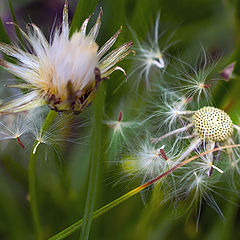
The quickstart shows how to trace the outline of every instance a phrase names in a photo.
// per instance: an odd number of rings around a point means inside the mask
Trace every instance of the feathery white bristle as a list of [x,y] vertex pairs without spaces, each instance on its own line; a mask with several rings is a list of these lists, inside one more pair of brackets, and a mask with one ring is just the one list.
[[[26,82],[26,89],[31,91],[27,97],[20,99],[23,106],[20,106],[17,100],[0,106],[0,112],[16,112],[28,109],[27,104],[31,107],[41,105],[43,100],[54,110],[79,113],[87,107],[93,98],[96,90],[97,82],[106,77],[116,70],[121,70],[125,74],[123,69],[115,65],[130,53],[129,49],[133,43],[130,41],[109,53],[105,54],[112,46],[118,37],[120,30],[104,44],[100,51],[97,43],[95,41],[98,35],[101,24],[101,18],[103,13],[101,8],[95,24],[88,33],[86,31],[90,16],[84,21],[80,30],[75,32],[69,37],[68,8],[68,2],[66,0],[63,11],[63,17],[61,27],[56,29],[49,44],[42,31],[36,25],[32,24],[27,24],[28,32],[24,33],[20,28],[20,30],[30,45],[31,52],[24,51],[17,47],[0,43],[0,51],[17,59],[17,63],[8,62],[4,60],[0,60],[0,65],[13,74]],[[99,73],[95,76],[97,68]],[[20,87],[24,89],[24,83]],[[32,95],[38,95],[31,98]],[[16,83],[15,87],[19,87]]]
[[84,36],[80,33],[75,33],[70,40],[65,39],[64,37],[60,36],[53,40],[53,44],[50,47],[48,53],[48,57],[50,65],[52,72],[51,78],[47,80],[52,81],[52,87],[57,95],[64,98],[67,94],[66,84],[71,81],[75,90],[80,90],[82,89],[91,82],[95,80],[94,70],[98,65],[97,52],[98,48],[97,44],[90,39]]

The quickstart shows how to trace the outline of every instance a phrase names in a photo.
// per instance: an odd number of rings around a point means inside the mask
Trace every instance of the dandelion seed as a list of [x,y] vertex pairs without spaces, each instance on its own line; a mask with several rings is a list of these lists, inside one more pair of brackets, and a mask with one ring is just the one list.
[[150,82],[150,74],[153,69],[157,69],[161,72],[160,73],[164,71],[167,66],[167,62],[165,52],[171,47],[173,43],[169,44],[169,42],[171,38],[171,35],[169,38],[165,43],[165,48],[163,42],[161,45],[164,47],[160,48],[159,44],[159,40],[161,37],[165,32],[160,33],[159,35],[159,30],[160,14],[156,19],[154,30],[154,36],[147,42],[143,42],[142,44],[139,40],[138,41],[136,36],[135,36],[137,45],[136,46],[134,50],[136,51],[136,55],[134,59],[134,64],[130,73],[129,76],[136,74],[138,75],[137,86],[139,86],[141,80],[144,78],[147,89],[151,89]]
[[38,140],[38,141],[33,150],[33,154],[35,154],[39,145],[40,145],[41,141]]
[[223,174],[223,170],[222,170],[214,165],[212,163],[211,167],[215,169],[222,174]]
[[[153,122],[154,120],[154,124],[158,130],[162,129],[162,127],[166,127],[167,126],[169,130],[171,130],[175,128],[179,123],[181,120],[181,116],[185,115],[187,116],[192,114],[194,112],[187,110],[186,110],[188,105],[191,101],[192,100],[184,97],[185,96],[181,97],[170,91],[171,92],[165,93],[161,96],[161,97],[160,101],[154,101],[150,102],[154,109],[154,112],[150,114],[150,115],[145,121],[152,119]],[[183,124],[180,123],[182,126]]]
[[197,102],[199,103],[202,96],[205,100],[209,100],[211,96],[211,92],[210,91],[213,85],[214,79],[211,78],[211,75],[216,67],[219,61],[214,61],[208,57],[204,49],[202,47],[202,53],[193,66],[190,64],[182,60],[177,60],[181,63],[181,67],[176,67],[177,74],[173,75],[169,72],[166,73],[173,77],[178,79],[180,82],[179,87],[174,87],[173,89],[178,91],[186,96],[186,98],[190,98],[197,97]]
[[19,113],[14,115],[9,115],[1,116],[0,121],[0,141],[4,141],[12,139],[16,139],[20,147],[24,149],[25,147],[23,143],[20,139],[20,138],[28,133],[29,121],[28,117],[28,113],[24,112],[23,113]]
[[[26,148],[31,145],[32,152],[34,154],[41,149],[39,148],[45,149],[45,159],[48,159],[49,156],[56,154],[61,161],[62,158],[61,153],[66,144],[70,142],[72,143],[81,144],[82,140],[79,135],[79,128],[85,127],[86,122],[82,121],[80,125],[77,120],[75,123],[76,116],[71,115],[67,115],[57,116],[53,122],[48,128],[43,131],[42,127],[45,117],[45,109],[47,112],[47,108],[42,109],[38,108],[39,111],[33,110],[27,114],[27,119],[28,125],[26,138],[25,136]],[[35,142],[34,148],[32,145]],[[5,116],[11,116],[10,114]]]
[[121,122],[123,116],[123,112],[121,111],[120,110],[118,118],[118,122]]
[[178,197],[184,199],[184,200],[187,204],[187,208],[188,210],[192,210],[197,201],[199,205],[198,207],[197,216],[197,228],[199,222],[201,211],[201,205],[203,200],[209,204],[222,218],[224,216],[223,215],[218,205],[214,199],[212,194],[216,192],[215,191],[213,187],[214,183],[218,180],[211,178],[211,182],[210,179],[204,174],[197,172],[193,170],[194,171],[189,173],[185,172],[186,176],[182,178],[178,184],[176,192]]
[[137,141],[135,144],[139,146],[136,151],[134,148],[130,148],[127,154],[123,157],[121,162],[124,172],[130,176],[135,176],[135,178],[141,178],[143,183],[158,176],[169,169],[174,166],[175,162],[174,160],[178,154],[172,150],[165,152],[165,144],[160,147],[155,147],[149,143],[149,139],[147,136],[146,141],[142,142]]
[[118,116],[117,120],[113,121],[113,120],[104,121],[105,124],[113,129],[112,133],[110,147],[114,141],[116,141],[121,140],[118,138],[121,138],[127,143],[126,131],[128,130],[132,130],[140,125],[140,122],[134,121],[124,121],[123,118],[123,111],[120,111]]
[[17,141],[20,146],[24,149],[25,147],[22,142],[21,142],[19,137],[17,137]]
[[164,150],[165,146],[164,144],[159,150],[161,155],[164,160],[168,160],[168,158]]
[[22,111],[46,104],[52,109],[59,112],[62,111],[76,114],[81,112],[87,107],[94,97],[98,84],[116,70],[122,70],[125,74],[124,70],[115,65],[120,61],[126,57],[131,52],[129,49],[132,44],[131,40],[111,52],[106,54],[115,42],[120,33],[121,29],[103,45],[99,50],[96,40],[101,24],[102,10],[101,8],[95,24],[87,35],[86,32],[87,25],[90,17],[85,20],[80,30],[73,33],[73,35],[69,37],[68,10],[68,5],[66,0],[63,11],[63,19],[61,29],[56,29],[52,40],[49,44],[39,28],[33,24],[29,24],[27,33],[20,30],[34,52],[32,53],[22,50],[18,47],[0,43],[0,51],[18,60],[17,65],[2,59],[0,61],[0,65],[11,73],[25,81],[25,84],[8,85],[8,87],[15,87],[21,89],[27,89],[29,92],[14,100],[0,105],[0,113],[10,113]]

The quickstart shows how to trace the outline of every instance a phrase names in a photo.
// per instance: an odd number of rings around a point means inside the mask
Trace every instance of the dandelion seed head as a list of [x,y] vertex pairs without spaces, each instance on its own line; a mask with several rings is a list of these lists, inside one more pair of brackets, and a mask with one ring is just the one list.
[[23,36],[30,46],[31,51],[23,50],[19,47],[0,43],[0,51],[7,55],[17,59],[16,63],[8,62],[4,60],[0,59],[0,66],[1,66],[25,82],[24,84],[7,85],[10,87],[27,89],[28,93],[14,100],[4,103],[0,105],[0,113],[10,113],[22,111],[46,104],[53,110],[59,112],[64,112],[77,114],[83,111],[90,103],[94,97],[100,82],[116,70],[121,70],[125,75],[125,71],[120,67],[115,65],[122,60],[131,52],[129,49],[132,45],[132,41],[127,42],[111,52],[107,54],[108,50],[113,46],[121,30],[117,31],[100,49],[96,41],[101,25],[101,20],[103,13],[101,8],[95,24],[87,34],[86,29],[91,16],[84,21],[79,31],[75,31],[70,37],[69,31],[68,14],[68,4],[66,0],[63,11],[63,20],[60,28],[56,29],[50,42],[48,42],[40,29],[34,24],[27,24],[27,34],[19,28]]
[[222,141],[226,140],[231,137],[231,136],[233,132],[233,124],[231,119],[227,113],[220,109],[212,107],[203,107],[194,113],[193,118],[194,125],[197,132],[199,136],[203,139],[207,139],[214,142],[218,141]]
[[62,101],[66,101],[70,94],[69,90],[70,91],[74,91],[71,94],[84,89],[88,85],[89,85],[95,81],[94,69],[98,67],[98,60],[97,56],[98,46],[90,37],[86,37],[82,33],[77,32],[73,34],[70,40],[66,39],[62,34],[57,38],[55,37],[51,46],[50,45],[47,54],[48,60],[47,58],[48,63],[42,63],[44,67],[40,73],[41,79],[44,79],[43,86],[38,86],[48,92],[49,92],[50,96],[54,95]]

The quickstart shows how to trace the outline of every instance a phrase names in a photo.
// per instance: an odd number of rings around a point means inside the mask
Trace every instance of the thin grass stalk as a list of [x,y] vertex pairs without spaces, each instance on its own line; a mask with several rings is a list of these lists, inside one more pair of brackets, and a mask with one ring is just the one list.
[[[237,145],[232,145],[224,146],[209,150],[197,155],[190,158],[176,165],[167,171],[157,177],[142,185],[132,190],[124,195],[104,206],[93,213],[93,219],[94,219],[102,215],[118,205],[123,202],[140,192],[158,181],[159,180],[167,176],[175,170],[188,163],[193,161],[194,160],[210,153],[215,152],[221,150],[238,147],[240,147],[240,144],[235,144]],[[83,224],[83,219],[81,219],[69,227],[50,238],[47,240],[60,240],[64,239],[69,236],[73,233],[80,229]]]
[[[34,153],[35,148],[38,143],[37,139],[34,143],[31,154],[29,164],[28,174],[29,194],[29,200],[35,229],[37,237],[36,239],[41,240],[45,239],[44,238],[40,219],[38,206],[37,202],[36,185],[36,179],[37,181],[36,173],[37,153],[38,152]],[[56,112],[51,110],[48,114],[42,126],[41,131],[42,132],[46,131],[46,130],[51,124],[54,120],[56,118],[57,114]]]

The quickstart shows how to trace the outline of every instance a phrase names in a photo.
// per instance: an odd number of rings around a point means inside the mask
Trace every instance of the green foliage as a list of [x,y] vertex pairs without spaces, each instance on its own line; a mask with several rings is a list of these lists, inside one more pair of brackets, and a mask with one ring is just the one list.
[[[28,240],[36,239],[35,229],[42,240],[47,237],[52,240],[63,239],[76,240],[82,233],[82,239],[110,240],[135,239],[143,240],[172,239],[238,239],[240,235],[238,212],[239,208],[220,197],[218,199],[226,219],[225,223],[220,220],[218,215],[209,208],[203,206],[198,230],[196,233],[196,218],[194,212],[187,218],[185,214],[186,206],[179,204],[176,212],[174,202],[167,205],[160,205],[164,197],[162,190],[147,193],[147,205],[143,204],[140,195],[130,199],[131,195],[123,195],[128,191],[141,184],[136,177],[132,178],[124,177],[120,167],[110,163],[117,161],[119,157],[118,152],[114,154],[104,154],[108,147],[111,129],[102,124],[105,119],[115,117],[118,110],[122,110],[129,120],[146,112],[135,112],[131,109],[143,108],[150,97],[146,94],[144,85],[140,86],[139,92],[133,88],[135,77],[130,77],[126,82],[123,75],[119,72],[115,72],[101,87],[92,105],[89,109],[74,120],[79,124],[84,123],[86,118],[91,120],[89,126],[78,129],[81,140],[77,140],[79,144],[72,142],[60,146],[63,157],[57,154],[46,157],[46,150],[40,146],[36,155],[32,153],[30,163],[28,160],[32,145],[26,150],[22,150],[14,141],[7,145],[1,141],[0,167],[0,239],[7,240],[23,239]],[[160,31],[175,32],[171,41],[177,41],[169,51],[169,55],[184,59],[195,59],[202,44],[212,56],[221,55],[220,63],[223,67],[236,60],[237,64],[234,73],[234,78],[228,82],[216,81],[213,99],[216,106],[227,109],[234,120],[239,121],[240,110],[240,52],[239,1],[205,0],[184,0],[180,1],[172,0],[127,0],[115,1],[79,0],[75,9],[71,26],[71,32],[79,29],[84,19],[100,7],[103,7],[103,19],[99,37],[97,41],[100,46],[105,42],[123,25],[122,31],[115,46],[119,46],[123,43],[131,39],[136,41],[129,28],[135,32],[139,40],[147,40],[147,35],[153,31],[155,18],[160,12]],[[10,43],[10,38],[7,34],[1,19],[7,15],[12,15],[12,19],[16,23],[14,1],[9,1],[10,14],[6,11],[0,19],[0,41]],[[129,59],[119,64],[129,73],[132,63]],[[16,33],[19,40],[19,45],[23,45],[22,35],[16,26]],[[225,193],[224,198],[232,198],[231,194]],[[4,70],[0,69],[0,77],[3,77]],[[215,72],[219,76],[222,67]],[[135,144],[134,136],[129,142]],[[45,125],[53,122],[46,120]],[[124,150],[113,146],[118,150],[123,152]],[[46,28],[51,29],[51,22]],[[70,7],[74,3],[69,0]],[[30,2],[36,5],[36,0]],[[40,13],[43,19],[45,13]],[[115,91],[121,82],[121,87]],[[239,199],[233,199],[237,204]],[[29,170],[29,179],[26,177]],[[34,222],[32,217],[31,210],[34,216]],[[23,2],[22,6],[28,7]],[[73,131],[69,126],[69,132]],[[29,203],[30,194],[31,208]],[[31,12],[27,14],[31,17]]]
[[84,216],[83,227],[80,239],[83,240],[87,240],[89,235],[93,214],[96,197],[97,187],[99,180],[99,173],[101,169],[100,166],[101,165],[103,148],[101,142],[102,144],[102,124],[104,104],[104,85],[101,85],[99,89],[95,99],[93,103],[93,109],[94,113],[93,118],[91,134],[91,139],[90,160],[88,184],[88,190],[86,200]]
[[1,42],[10,43],[10,40],[8,36],[4,27],[4,25],[0,17],[0,32]]
[[73,18],[71,24],[71,32],[73,32],[80,29],[80,27],[82,23],[88,16],[94,12],[94,10],[97,6],[98,0],[94,0],[90,1],[79,0],[76,7]]
[[20,44],[21,44],[22,47],[24,47],[24,44],[22,36],[20,30],[19,30],[15,14],[12,4],[11,0],[8,0],[9,7],[13,22],[15,25],[14,25],[16,33],[18,39]]

